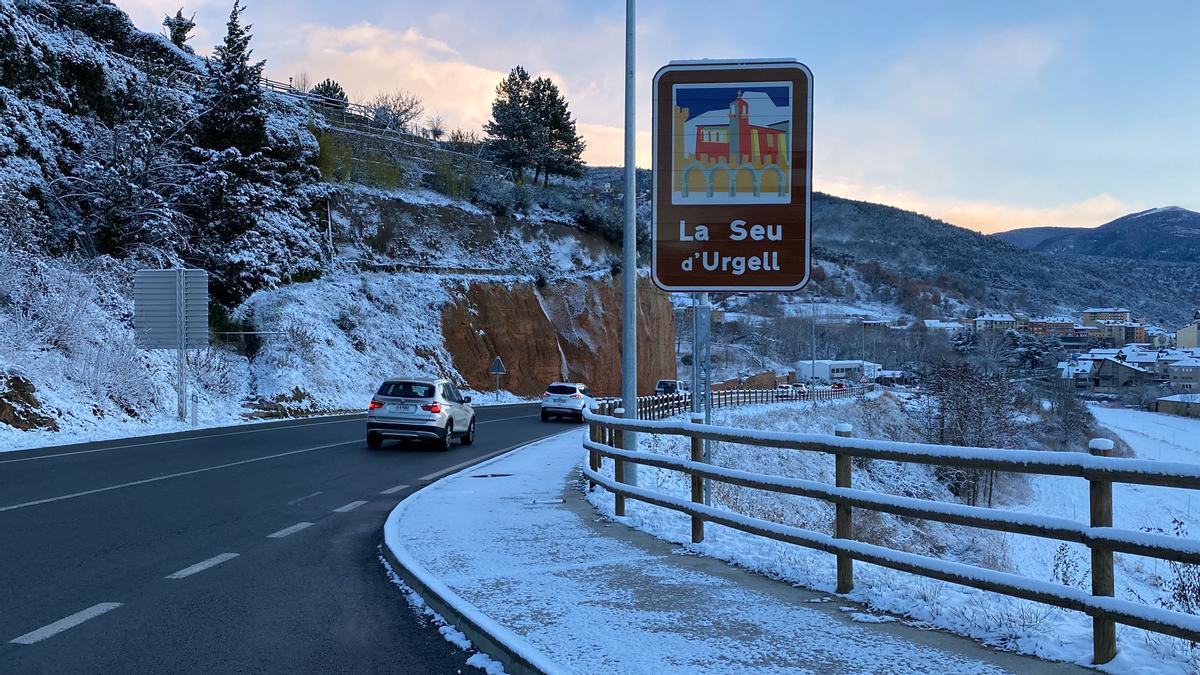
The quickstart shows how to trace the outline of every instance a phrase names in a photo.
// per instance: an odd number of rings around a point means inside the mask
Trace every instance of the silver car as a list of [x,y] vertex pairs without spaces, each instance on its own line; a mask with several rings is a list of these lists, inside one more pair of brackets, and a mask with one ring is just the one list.
[[549,385],[541,401],[541,419],[544,423],[552,417],[570,417],[579,421],[583,421],[583,410],[594,407],[596,403],[589,388],[582,383],[555,382]]
[[463,445],[469,445],[475,441],[476,420],[470,397],[464,397],[450,379],[398,379],[385,380],[370,403],[367,420],[367,445],[372,448],[380,448],[385,438],[432,441],[443,450],[449,450],[454,438],[458,438]]

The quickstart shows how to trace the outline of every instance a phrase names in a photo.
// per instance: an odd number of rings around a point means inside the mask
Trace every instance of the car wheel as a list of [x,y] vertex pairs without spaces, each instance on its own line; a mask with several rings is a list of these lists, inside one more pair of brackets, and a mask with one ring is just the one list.
[[463,445],[470,445],[475,441],[476,425],[476,421],[473,416],[470,420],[466,434],[460,438],[460,443]]
[[448,421],[442,438],[440,444],[440,449],[443,451],[448,451],[452,445],[453,439],[453,423]]
[[376,432],[369,432],[367,435],[367,444],[369,448],[376,449],[382,447],[383,441],[382,435]]
[[546,412],[542,412],[540,416],[541,417],[541,421],[544,423],[549,421],[550,417]]

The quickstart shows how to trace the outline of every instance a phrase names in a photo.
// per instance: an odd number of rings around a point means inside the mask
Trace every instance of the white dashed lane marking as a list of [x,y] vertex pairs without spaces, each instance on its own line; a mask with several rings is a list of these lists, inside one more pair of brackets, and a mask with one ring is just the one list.
[[300,522],[266,536],[269,538],[282,538],[303,530],[313,525],[313,523],[304,521],[305,522]]
[[195,564],[166,576],[167,579],[182,579],[215,566],[239,556],[239,553],[224,553]]
[[388,495],[396,493],[408,488],[409,485],[402,484],[380,491],[380,495]]
[[345,513],[353,510],[367,503],[364,501],[354,501],[337,508],[333,509],[333,512],[340,513]]
[[31,645],[51,637],[119,607],[123,603],[105,602],[93,606],[11,640],[15,644]]

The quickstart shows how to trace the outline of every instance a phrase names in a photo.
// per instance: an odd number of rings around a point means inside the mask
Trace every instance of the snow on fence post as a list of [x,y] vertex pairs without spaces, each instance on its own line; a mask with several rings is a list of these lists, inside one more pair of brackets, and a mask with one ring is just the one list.
[[[625,466],[626,460],[617,458],[615,462],[615,467],[614,471],[615,479],[618,483],[625,483]],[[624,496],[618,493],[614,493],[614,510],[616,516],[625,516],[625,500]],[[623,430],[618,428],[613,431],[613,440],[612,447],[624,448],[624,434]],[[619,407],[614,410],[614,417],[623,417],[624,413],[624,408]]]
[[[1092,596],[1113,597],[1115,584],[1114,567],[1114,555],[1112,549],[1099,548],[1089,540],[1088,544],[1091,549],[1092,575]],[[1113,527],[1112,507],[1112,485],[1111,481],[1089,480],[1090,522],[1091,527]],[[1098,665],[1107,663],[1116,657],[1116,627],[1114,619],[1094,617],[1093,622],[1093,664]],[[1091,455],[1112,457],[1114,444],[1112,440],[1104,438],[1095,438],[1088,443]]]
[[[837,580],[836,593],[845,594],[853,591],[853,560],[849,555],[837,554]],[[853,539],[852,509],[849,505],[838,503],[836,507],[835,524],[835,537],[843,539]],[[835,485],[839,488],[850,488],[852,484],[852,456],[838,453],[835,457]],[[835,426],[835,435],[839,437],[848,438],[852,436],[853,429],[852,425],[843,423]]]
[[[694,504],[701,505],[705,504],[704,485],[703,477],[693,473],[691,477],[691,499]],[[691,543],[701,543],[704,538],[704,521],[700,516],[692,515],[691,520]],[[703,439],[693,434],[690,438],[691,444],[691,462],[703,462],[704,456]],[[702,413],[692,413],[689,420],[694,424],[703,424],[704,417]]]
[[[589,438],[592,442],[599,443],[603,443],[603,428],[598,421],[589,421]],[[601,457],[598,451],[594,450],[589,450],[589,466],[592,471],[599,471],[601,463]],[[589,478],[588,485],[589,492],[593,490],[596,485],[594,481]],[[596,409],[597,413],[604,414],[605,405],[601,404]]]

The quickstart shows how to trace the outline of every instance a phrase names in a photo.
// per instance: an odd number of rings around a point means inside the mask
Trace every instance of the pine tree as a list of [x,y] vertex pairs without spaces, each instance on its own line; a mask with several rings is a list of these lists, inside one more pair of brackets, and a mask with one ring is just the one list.
[[182,13],[182,7],[177,12],[175,16],[165,16],[163,20],[162,24],[167,30],[169,39],[177,47],[191,53],[192,49],[186,45],[187,40],[190,39],[190,33],[195,27],[194,14],[190,17],[185,17]]
[[522,66],[516,66],[496,88],[496,97],[492,105],[492,118],[484,126],[492,156],[497,163],[511,170],[515,180],[521,180],[526,170],[534,164],[532,143],[536,128],[531,116],[530,103],[532,82],[528,72]]
[[264,61],[251,62],[250,27],[241,25],[241,15],[245,8],[241,0],[235,0],[227,25],[227,33],[222,44],[216,46],[208,66],[209,76],[203,96],[208,109],[201,117],[198,140],[201,147],[216,150],[235,148],[243,155],[249,155],[261,149],[266,138],[266,112],[263,105],[263,96],[259,84]]
[[345,108],[348,103],[348,98],[346,93],[342,86],[337,82],[329,78],[327,78],[311,88],[308,93],[326,98],[325,103],[334,107]]

